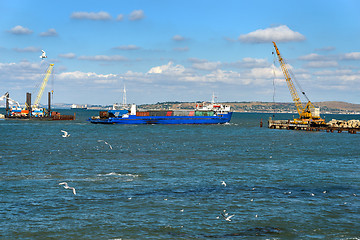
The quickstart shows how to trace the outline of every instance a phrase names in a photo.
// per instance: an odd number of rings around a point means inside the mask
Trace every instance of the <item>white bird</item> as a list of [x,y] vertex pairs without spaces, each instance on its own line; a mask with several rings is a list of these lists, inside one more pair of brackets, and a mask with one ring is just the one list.
[[44,50],[40,50],[42,51],[42,55],[39,57],[42,59],[47,58],[46,53]]
[[69,135],[68,132],[64,130],[61,130],[61,132],[65,133],[61,136],[64,137],[70,137],[70,133]]
[[224,220],[229,221],[231,221],[231,218],[236,215],[228,215],[230,214],[226,213],[226,210],[224,210],[222,214],[221,212],[221,214],[224,219]]
[[76,191],[75,188],[71,187],[70,188],[66,182],[62,182],[58,184],[60,185],[64,185],[64,188],[67,189],[71,189],[72,190],[74,195],[76,195]]
[[221,181],[221,184],[225,187],[228,185],[224,182],[226,181]]
[[110,149],[113,149],[111,145],[107,142],[103,140],[98,140],[98,142],[103,142],[107,145],[108,145]]

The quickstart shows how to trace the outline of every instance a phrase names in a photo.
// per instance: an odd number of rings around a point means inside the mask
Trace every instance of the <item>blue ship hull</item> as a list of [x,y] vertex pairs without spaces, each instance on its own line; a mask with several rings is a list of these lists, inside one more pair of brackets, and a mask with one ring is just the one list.
[[111,117],[104,119],[89,119],[90,122],[96,124],[222,124],[227,123],[231,120],[232,112],[224,114],[219,114],[216,116],[142,116],[130,115],[126,118],[120,117]]

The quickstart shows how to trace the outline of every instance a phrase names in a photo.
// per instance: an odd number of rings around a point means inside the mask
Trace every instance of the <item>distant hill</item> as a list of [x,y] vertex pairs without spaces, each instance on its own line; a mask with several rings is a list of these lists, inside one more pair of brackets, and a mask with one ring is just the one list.
[[360,104],[354,104],[345,102],[335,101],[327,101],[325,102],[318,102],[314,103],[315,105],[320,107],[322,109],[329,109],[331,112],[331,110],[340,109],[343,111],[353,111],[360,112]]

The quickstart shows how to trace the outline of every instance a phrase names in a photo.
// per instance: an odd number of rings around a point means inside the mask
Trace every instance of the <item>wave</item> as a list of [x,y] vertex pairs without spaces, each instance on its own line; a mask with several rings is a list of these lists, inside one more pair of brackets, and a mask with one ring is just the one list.
[[141,176],[136,174],[131,174],[127,173],[127,174],[112,172],[109,173],[103,174],[97,174],[97,176],[112,176],[127,177],[131,177],[135,178]]

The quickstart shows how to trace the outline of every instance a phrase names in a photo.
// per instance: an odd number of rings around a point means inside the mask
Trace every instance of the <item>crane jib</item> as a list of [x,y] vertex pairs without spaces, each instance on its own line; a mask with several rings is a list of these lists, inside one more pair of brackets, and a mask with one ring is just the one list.
[[48,80],[53,68],[54,64],[50,64],[48,68],[47,69],[44,79],[40,88],[36,99],[34,103],[34,107],[38,107],[39,104],[44,91]]

